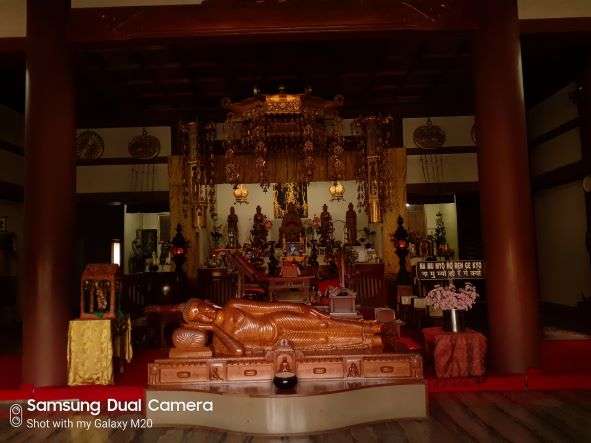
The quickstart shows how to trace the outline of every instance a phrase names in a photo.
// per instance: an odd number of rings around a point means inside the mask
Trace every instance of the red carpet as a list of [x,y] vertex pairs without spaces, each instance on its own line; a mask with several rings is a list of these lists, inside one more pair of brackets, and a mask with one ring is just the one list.
[[[531,370],[526,374],[514,375],[488,374],[482,377],[443,379],[436,378],[431,367],[425,367],[425,377],[429,392],[506,391],[527,390],[591,389],[591,340],[543,340],[541,352],[541,369]],[[144,389],[147,383],[147,364],[158,358],[165,358],[167,354],[166,350],[147,350],[137,352],[131,364],[126,366],[124,373],[115,375],[116,382],[114,386],[95,386],[34,388],[30,386],[21,386],[21,355],[8,355],[0,356],[0,365],[2,372],[0,379],[0,400],[37,399],[70,399],[95,400],[106,401],[107,397],[121,400],[136,400],[144,397]],[[404,345],[416,352],[423,350],[416,337],[410,334],[403,339]]]

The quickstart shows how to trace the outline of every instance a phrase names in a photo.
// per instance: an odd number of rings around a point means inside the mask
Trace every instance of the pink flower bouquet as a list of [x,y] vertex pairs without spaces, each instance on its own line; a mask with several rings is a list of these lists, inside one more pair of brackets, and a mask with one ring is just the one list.
[[453,283],[445,287],[437,285],[430,291],[428,293],[426,297],[426,304],[442,310],[451,310],[453,309],[466,311],[472,308],[472,307],[479,295],[476,290],[475,286],[468,281],[463,288],[457,289]]

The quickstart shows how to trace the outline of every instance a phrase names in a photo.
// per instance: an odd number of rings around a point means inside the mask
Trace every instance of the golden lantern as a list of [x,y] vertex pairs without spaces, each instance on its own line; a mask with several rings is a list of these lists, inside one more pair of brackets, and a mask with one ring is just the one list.
[[249,194],[248,190],[245,185],[241,184],[239,184],[234,188],[233,193],[235,199],[235,203],[239,203],[240,204],[244,203],[248,204],[248,194]]
[[331,196],[331,201],[341,201],[344,199],[344,195],[345,189],[343,185],[340,182],[336,181],[329,187],[329,192]]

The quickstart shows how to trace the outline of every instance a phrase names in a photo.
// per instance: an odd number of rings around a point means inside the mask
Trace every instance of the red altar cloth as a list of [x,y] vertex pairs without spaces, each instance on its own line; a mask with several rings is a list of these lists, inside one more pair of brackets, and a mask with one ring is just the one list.
[[425,345],[425,350],[428,355],[432,355],[437,377],[443,378],[456,377],[479,376],[484,375],[486,368],[486,359],[487,341],[484,335],[476,331],[469,329],[459,333],[453,333],[445,331],[440,327],[432,327],[422,329]]

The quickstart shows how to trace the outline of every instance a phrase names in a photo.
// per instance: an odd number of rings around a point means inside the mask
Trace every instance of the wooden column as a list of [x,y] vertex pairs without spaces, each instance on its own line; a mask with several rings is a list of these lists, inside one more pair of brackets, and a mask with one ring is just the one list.
[[66,380],[66,351],[68,311],[68,302],[76,288],[72,287],[74,222],[75,165],[74,140],[75,125],[74,96],[66,37],[66,23],[70,8],[69,0],[27,0],[27,64],[26,131],[25,227],[24,290],[25,311],[23,317],[23,382],[37,386],[64,385]]
[[515,0],[481,0],[482,25],[476,35],[474,48],[477,137],[479,146],[479,172],[483,234],[487,272],[487,284],[490,360],[495,370],[506,373],[522,373],[538,364],[539,348],[538,309],[538,285],[535,234],[528,156],[517,6]]
[[390,165],[392,176],[393,200],[391,209],[382,215],[383,223],[383,241],[382,245],[385,268],[385,273],[391,275],[396,275],[399,270],[399,260],[395,250],[394,244],[391,240],[391,236],[395,231],[397,227],[397,221],[399,214],[406,220],[406,163],[407,161],[405,148],[394,148],[385,150],[385,159]]
[[169,161],[168,165],[169,171],[169,186],[171,239],[176,233],[176,226],[180,223],[183,228],[183,234],[185,238],[189,243],[189,246],[186,258],[185,269],[188,280],[189,288],[194,289],[196,285],[197,272],[199,264],[199,233],[197,229],[193,227],[193,220],[189,209],[186,213],[183,210],[183,196],[184,184],[183,157],[179,155],[174,155],[169,157]]

